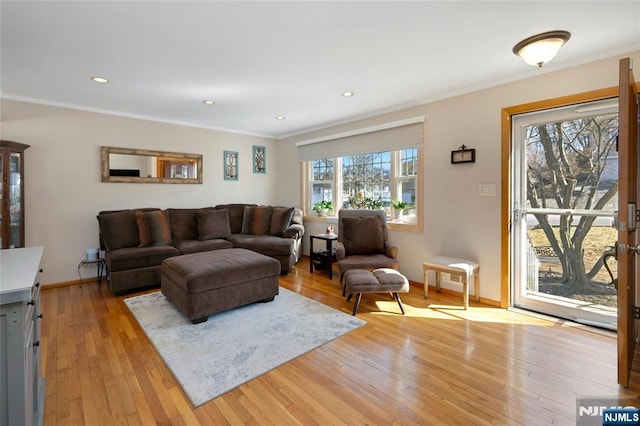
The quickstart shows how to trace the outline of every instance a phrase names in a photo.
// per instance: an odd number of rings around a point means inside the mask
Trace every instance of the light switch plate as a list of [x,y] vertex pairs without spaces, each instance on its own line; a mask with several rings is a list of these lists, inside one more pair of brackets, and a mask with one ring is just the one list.
[[496,184],[480,184],[479,187],[479,196],[496,196]]

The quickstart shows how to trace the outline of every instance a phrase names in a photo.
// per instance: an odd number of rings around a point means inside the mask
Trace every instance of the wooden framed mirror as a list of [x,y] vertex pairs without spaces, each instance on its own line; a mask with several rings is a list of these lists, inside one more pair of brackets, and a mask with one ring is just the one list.
[[101,166],[102,182],[149,183],[202,184],[202,154],[197,154],[131,149],[114,147],[101,147]]

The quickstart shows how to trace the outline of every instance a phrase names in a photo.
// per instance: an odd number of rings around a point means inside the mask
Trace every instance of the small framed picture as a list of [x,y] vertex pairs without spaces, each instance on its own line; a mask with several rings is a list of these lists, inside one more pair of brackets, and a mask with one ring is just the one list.
[[224,180],[238,180],[238,152],[232,151],[224,151],[223,162]]
[[266,174],[266,148],[263,146],[257,146],[253,145],[253,173],[257,173]]
[[463,145],[459,150],[451,151],[451,164],[470,163],[474,163],[476,159],[475,156],[475,149],[470,149]]

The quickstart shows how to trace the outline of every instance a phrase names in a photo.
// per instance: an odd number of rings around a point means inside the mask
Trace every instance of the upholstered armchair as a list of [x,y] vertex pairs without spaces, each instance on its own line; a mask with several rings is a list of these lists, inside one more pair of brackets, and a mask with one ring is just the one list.
[[345,272],[352,269],[360,269],[371,270],[379,268],[389,268],[398,269],[399,263],[397,259],[397,247],[388,241],[388,232],[385,212],[381,210],[363,210],[341,209],[338,213],[338,242],[336,248],[336,258],[342,277]]

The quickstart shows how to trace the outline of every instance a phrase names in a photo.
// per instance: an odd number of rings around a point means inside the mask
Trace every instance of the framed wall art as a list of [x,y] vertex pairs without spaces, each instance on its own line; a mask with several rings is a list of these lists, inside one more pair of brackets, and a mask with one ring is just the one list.
[[264,174],[266,173],[266,148],[263,146],[257,146],[253,145],[253,173],[257,173]]
[[238,180],[238,152],[232,151],[224,151],[223,162],[224,180]]
[[476,157],[475,159],[476,150],[468,148],[464,144],[459,149],[451,152],[451,164],[470,163],[475,163]]

